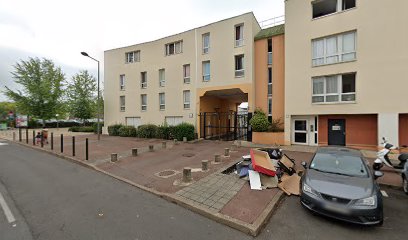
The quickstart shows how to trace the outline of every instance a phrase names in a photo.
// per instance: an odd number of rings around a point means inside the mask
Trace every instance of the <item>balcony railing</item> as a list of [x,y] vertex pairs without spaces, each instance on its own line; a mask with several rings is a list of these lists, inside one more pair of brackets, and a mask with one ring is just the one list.
[[283,16],[280,16],[269,19],[262,21],[259,22],[260,25],[262,29],[271,27],[286,23],[285,22],[285,15],[281,15]]

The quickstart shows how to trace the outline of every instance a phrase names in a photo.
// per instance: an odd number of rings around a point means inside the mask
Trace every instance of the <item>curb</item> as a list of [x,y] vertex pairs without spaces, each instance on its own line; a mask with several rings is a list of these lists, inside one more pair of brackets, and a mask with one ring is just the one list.
[[212,212],[207,209],[194,205],[194,202],[182,199],[174,194],[163,193],[133,182],[129,180],[113,174],[80,160],[58,153],[49,150],[28,145],[26,143],[10,141],[10,142],[36,150],[64,159],[104,174],[118,180],[155,195],[170,202],[178,205],[212,220],[235,229],[242,232],[250,235],[256,237],[266,224],[277,208],[279,204],[284,198],[285,196],[281,190],[278,190],[278,192],[254,222],[253,225],[217,212]]

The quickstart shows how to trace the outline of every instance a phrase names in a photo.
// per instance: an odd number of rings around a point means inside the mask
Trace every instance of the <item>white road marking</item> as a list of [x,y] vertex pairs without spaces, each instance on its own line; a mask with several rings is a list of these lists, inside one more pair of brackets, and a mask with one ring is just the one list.
[[10,209],[7,204],[2,194],[0,192],[0,206],[1,206],[6,217],[9,223],[12,223],[16,221],[16,220]]
[[389,197],[389,195],[385,192],[387,191],[381,190],[381,194],[385,197]]

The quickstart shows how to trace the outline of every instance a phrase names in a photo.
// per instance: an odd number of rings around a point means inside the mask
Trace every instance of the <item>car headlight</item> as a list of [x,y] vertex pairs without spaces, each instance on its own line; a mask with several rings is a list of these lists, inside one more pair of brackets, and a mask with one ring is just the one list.
[[312,195],[318,196],[318,193],[314,190],[308,185],[304,183],[303,184],[303,188],[302,186],[303,192],[304,192],[308,193]]
[[366,206],[375,206],[376,202],[376,197],[375,195],[367,198],[361,199],[360,199],[355,202],[355,205]]

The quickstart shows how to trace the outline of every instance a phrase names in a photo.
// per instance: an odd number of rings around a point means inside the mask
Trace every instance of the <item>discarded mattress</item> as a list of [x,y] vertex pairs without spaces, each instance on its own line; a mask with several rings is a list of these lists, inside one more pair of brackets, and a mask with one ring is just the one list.
[[300,181],[301,177],[296,174],[294,174],[290,176],[286,174],[283,174],[281,178],[281,182],[278,185],[278,187],[288,195],[300,195]]
[[275,176],[276,174],[276,169],[271,160],[267,152],[254,149],[251,149],[250,152],[252,162],[252,166],[255,171],[271,176]]

